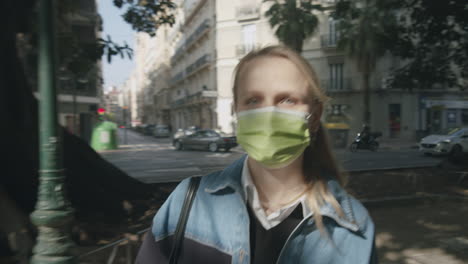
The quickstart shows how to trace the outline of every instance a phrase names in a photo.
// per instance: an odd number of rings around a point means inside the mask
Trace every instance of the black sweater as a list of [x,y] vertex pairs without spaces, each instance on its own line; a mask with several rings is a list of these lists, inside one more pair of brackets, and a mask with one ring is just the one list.
[[299,204],[293,212],[284,220],[276,226],[268,230],[265,230],[254,214],[249,205],[248,207],[250,222],[250,236],[251,258],[251,264],[271,264],[276,262],[283,247],[287,239],[294,229],[301,221],[303,219],[302,206]]

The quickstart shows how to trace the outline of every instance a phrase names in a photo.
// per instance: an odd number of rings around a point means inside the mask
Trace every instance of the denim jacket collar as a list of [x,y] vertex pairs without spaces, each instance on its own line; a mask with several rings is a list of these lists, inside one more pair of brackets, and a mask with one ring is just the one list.
[[[351,204],[350,198],[337,182],[337,181],[330,177],[328,177],[328,188],[340,205],[344,213],[345,217],[340,217],[338,213],[331,204],[325,203],[320,209],[321,215],[326,216],[333,219],[337,224],[354,232],[358,232],[363,229],[358,225],[354,216]],[[241,183],[241,175],[244,162],[246,156],[239,159],[226,168],[218,175],[212,178],[210,182],[205,189],[206,192],[213,194],[229,187],[236,192],[240,194],[245,203],[246,196],[244,193]]]

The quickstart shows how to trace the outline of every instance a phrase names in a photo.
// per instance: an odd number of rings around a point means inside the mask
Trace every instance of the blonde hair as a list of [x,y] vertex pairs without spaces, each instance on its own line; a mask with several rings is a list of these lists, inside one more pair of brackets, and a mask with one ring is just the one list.
[[[318,229],[323,233],[325,233],[322,216],[319,212],[320,207],[326,202],[331,204],[338,213],[340,217],[344,217],[343,211],[338,202],[328,189],[327,182],[327,178],[322,173],[326,171],[337,180],[341,187],[345,185],[346,176],[341,170],[332,152],[329,141],[326,129],[321,124],[315,134],[311,133],[311,142],[304,152],[304,173],[309,190],[307,193],[309,203]],[[265,57],[276,57],[285,58],[294,63],[298,69],[302,72],[305,77],[314,100],[311,100],[323,107],[329,99],[320,87],[316,73],[310,64],[300,55],[294,51],[284,46],[270,46],[257,50],[252,51],[242,58],[236,67],[234,73],[234,80],[233,91],[234,105],[237,105],[238,99],[237,92],[243,70],[248,63],[258,58]],[[308,129],[312,131],[312,127]]]

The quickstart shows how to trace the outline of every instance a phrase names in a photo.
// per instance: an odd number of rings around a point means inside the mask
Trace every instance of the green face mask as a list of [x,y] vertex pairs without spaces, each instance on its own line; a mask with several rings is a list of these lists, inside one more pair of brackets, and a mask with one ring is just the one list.
[[266,107],[252,110],[242,111],[237,114],[238,123],[237,126],[237,141],[244,149],[250,157],[259,162],[266,167],[271,168],[278,168],[285,167],[299,157],[310,143],[308,124],[309,113],[281,109],[276,107]]

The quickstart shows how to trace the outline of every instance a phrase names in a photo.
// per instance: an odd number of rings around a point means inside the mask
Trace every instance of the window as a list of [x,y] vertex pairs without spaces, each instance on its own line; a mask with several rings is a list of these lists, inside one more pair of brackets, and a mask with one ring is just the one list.
[[336,90],[334,91],[344,90],[343,75],[343,63],[338,63],[334,64],[329,64],[329,68],[330,80],[329,84],[327,88],[330,90]]
[[338,33],[337,27],[338,21],[330,17],[329,20],[329,26],[328,39],[328,43],[326,43],[330,46],[336,46],[338,41],[338,37],[339,31]]
[[256,38],[256,25],[254,24],[245,24],[247,25],[243,25],[242,29],[243,41],[243,45],[246,53],[249,52],[255,48]]
[[464,126],[468,125],[468,109],[462,109],[461,114],[461,121],[463,126]]

